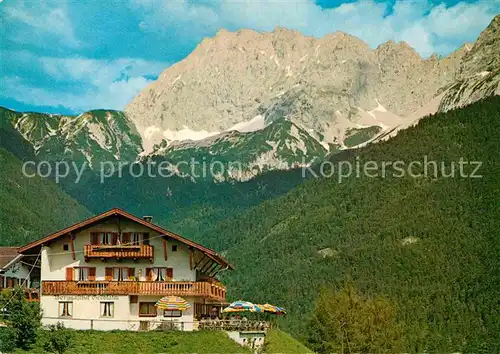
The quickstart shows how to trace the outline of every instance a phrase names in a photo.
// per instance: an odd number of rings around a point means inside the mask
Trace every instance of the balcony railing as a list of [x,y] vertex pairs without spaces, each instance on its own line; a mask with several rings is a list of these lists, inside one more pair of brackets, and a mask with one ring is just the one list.
[[143,244],[137,245],[96,245],[88,244],[84,246],[84,258],[121,258],[154,259],[154,249],[152,245],[147,245]]
[[271,328],[272,328],[272,323],[267,321],[247,320],[238,320],[234,318],[230,320],[202,320],[197,323],[197,329],[204,330],[213,330],[236,331],[242,332],[247,331],[260,331],[264,332]]
[[45,295],[159,295],[163,296],[170,295],[185,296],[206,297],[220,301],[225,301],[226,289],[224,286],[205,282],[179,282],[175,281],[165,282],[141,281],[42,281],[42,294]]

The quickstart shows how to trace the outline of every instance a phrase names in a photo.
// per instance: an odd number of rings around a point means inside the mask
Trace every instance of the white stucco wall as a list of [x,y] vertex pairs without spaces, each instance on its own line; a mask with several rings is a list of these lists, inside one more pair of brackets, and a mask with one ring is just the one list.
[[[192,307],[182,313],[182,316],[173,318],[163,317],[163,310],[157,310],[157,317],[139,317],[139,302],[157,302],[162,296],[138,296],[138,303],[130,303],[130,296],[85,296],[79,295],[57,296],[50,296],[46,295],[41,297],[40,303],[43,313],[42,323],[45,325],[55,324],[61,321],[67,328],[79,329],[112,330],[116,329],[127,330],[139,330],[141,321],[151,322],[150,329],[156,328],[161,321],[174,322],[178,323],[178,328],[188,331],[193,330],[194,298],[184,298]],[[114,312],[112,317],[101,317],[101,301],[114,302]],[[71,318],[61,317],[59,311],[61,301],[68,301],[72,302],[72,309]]]

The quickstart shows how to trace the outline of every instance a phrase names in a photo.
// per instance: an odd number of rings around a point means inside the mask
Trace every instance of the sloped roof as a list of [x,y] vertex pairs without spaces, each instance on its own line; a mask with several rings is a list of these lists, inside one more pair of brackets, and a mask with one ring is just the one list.
[[40,246],[45,243],[48,243],[62,236],[74,231],[98,222],[108,217],[119,215],[149,228],[161,234],[169,237],[194,248],[202,252],[223,266],[231,269],[235,269],[225,258],[221,256],[215,251],[167,230],[161,227],[118,208],[113,208],[113,209],[80,222],[35,241],[29,243],[19,248],[16,252],[25,253],[28,251]]
[[10,262],[15,259],[19,255],[18,251],[18,247],[0,247],[0,269],[4,268]]

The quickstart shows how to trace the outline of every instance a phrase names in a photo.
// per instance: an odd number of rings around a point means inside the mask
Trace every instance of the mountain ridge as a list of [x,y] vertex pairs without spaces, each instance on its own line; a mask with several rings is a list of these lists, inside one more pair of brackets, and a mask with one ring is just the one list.
[[134,125],[122,112],[113,110],[91,110],[75,116],[29,112],[17,112],[0,106],[0,119],[3,125],[11,124],[33,148],[33,152],[39,160],[54,161],[72,161],[80,164],[87,163],[96,170],[101,162],[134,161],[142,150],[142,140]]
[[[302,36],[298,31],[279,29],[272,32],[262,33],[250,30],[234,32],[221,31],[214,37],[203,40],[188,57],[165,70],[156,81],[139,93],[125,109],[140,129],[147,131],[176,130],[188,127],[193,130],[221,131],[241,122],[250,120],[259,114],[269,116],[269,100],[280,101],[278,97],[297,87],[305,91],[304,99],[312,102],[313,106],[288,113],[287,118],[327,136],[330,142],[335,134],[328,129],[328,122],[335,124],[336,110],[355,125],[359,107],[367,112],[377,107],[377,99],[395,115],[407,115],[431,100],[438,89],[452,82],[463,52],[459,50],[442,59],[434,57],[423,59],[408,44],[389,41],[373,49],[356,37],[339,32],[319,38]],[[416,83],[415,92],[406,98],[400,95],[415,77]],[[400,87],[393,84],[400,81]]]
[[[484,97],[500,94],[500,49],[498,32],[500,18],[498,14],[473,45],[465,44],[444,58],[433,55],[425,60],[405,42],[387,41],[373,49],[360,39],[342,32],[328,34],[320,38],[304,36],[299,32],[282,28],[262,33],[251,30],[230,31],[222,30],[213,37],[203,39],[189,56],[161,73],[157,80],[136,96],[124,112],[109,110],[94,110],[75,116],[34,113],[19,113],[3,108],[0,112],[32,146],[37,157],[50,161],[62,160],[88,164],[96,172],[102,162],[133,162],[150,158],[161,159],[154,140],[160,138],[156,145],[161,145],[164,153],[190,155],[187,146],[191,145],[191,153],[223,136],[233,139],[235,146],[224,144],[226,150],[219,150],[221,159],[227,164],[227,156],[244,163],[246,169],[235,180],[255,177],[250,167],[257,167],[262,170],[287,169],[299,166],[298,160],[305,160],[309,164],[327,155],[319,146],[311,148],[307,157],[299,152],[294,157],[287,153],[286,164],[279,152],[269,153],[268,148],[252,146],[248,136],[267,135],[266,127],[288,121],[304,132],[301,138],[303,144],[322,145],[330,155],[340,150],[354,148],[388,139],[404,129],[417,123],[422,116],[464,106]],[[206,159],[213,160],[215,147],[207,150]],[[221,178],[234,178],[231,173]],[[240,145],[245,140],[251,145]],[[236,146],[241,148],[238,156]]]
[[[246,132],[242,133],[235,130],[227,132],[199,141],[188,140],[169,143],[165,140],[159,145],[155,145],[153,152],[144,156],[142,160],[151,159],[156,162],[167,161],[173,164],[177,164],[183,161],[191,161],[192,159],[198,163],[216,164],[220,165],[213,179],[217,182],[228,180],[246,181],[269,170],[285,170],[309,166],[315,162],[323,159],[327,154],[329,147],[324,146],[307,132],[289,120],[281,120],[267,126],[263,129],[255,132]],[[190,171],[187,166],[183,171],[179,171],[178,175],[201,175],[205,166]]]

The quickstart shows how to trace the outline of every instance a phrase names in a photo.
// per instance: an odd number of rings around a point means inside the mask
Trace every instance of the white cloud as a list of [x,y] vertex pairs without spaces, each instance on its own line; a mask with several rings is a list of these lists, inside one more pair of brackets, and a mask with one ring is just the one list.
[[240,28],[250,28],[262,31],[270,31],[278,26],[299,30],[305,34],[320,37],[326,34],[340,30],[357,36],[374,47],[388,40],[406,41],[422,55],[426,57],[435,52],[446,54],[456,48],[458,42],[473,41],[500,10],[500,0],[492,0],[474,3],[459,3],[450,7],[443,4],[434,7],[428,0],[400,0],[395,2],[391,13],[387,16],[388,4],[367,0],[360,0],[333,8],[322,8],[312,0],[276,1],[265,2],[250,0],[222,0],[215,3],[165,0],[161,1],[135,0],[132,5],[143,17],[140,28],[145,31],[169,31],[182,29],[190,35],[200,37],[211,35],[219,28],[235,29]]
[[27,104],[39,104],[44,106],[63,107],[78,113],[89,109],[102,108],[122,110],[128,102],[153,80],[148,79],[144,76],[156,76],[167,67],[168,63],[146,61],[141,59],[129,58],[123,58],[109,61],[84,58],[71,58],[37,57],[24,51],[20,52],[8,53],[13,57],[26,62],[33,66],[39,65],[47,75],[58,81],[69,84],[72,89],[63,91],[49,87],[40,87],[30,83],[17,76],[9,76],[2,78],[3,86],[0,96],[8,97]]
[[4,90],[0,95],[28,104],[40,104],[44,106],[57,107],[62,107],[77,113],[97,108],[121,110],[138,92],[152,81],[142,77],[136,77],[121,81],[113,82],[106,86],[98,88],[95,87],[87,89],[80,93],[76,93],[65,91],[56,91],[45,88],[38,87],[24,82],[20,77],[6,77],[2,79]]
[[8,32],[7,36],[12,40],[19,43],[24,44],[38,41],[43,34],[48,34],[52,36],[62,43],[71,47],[79,47],[82,43],[76,38],[71,20],[68,14],[68,10],[65,1],[59,1],[55,3],[57,7],[53,7],[48,2],[38,1],[16,1],[12,4],[5,4],[3,9],[5,26],[14,27],[14,31]]
[[58,80],[66,80],[85,81],[95,86],[106,85],[122,77],[133,77],[149,75],[157,75],[169,65],[163,62],[154,62],[141,59],[129,58],[122,58],[114,60],[100,60],[76,57],[74,58],[63,58],[43,57],[38,60],[47,74]]

